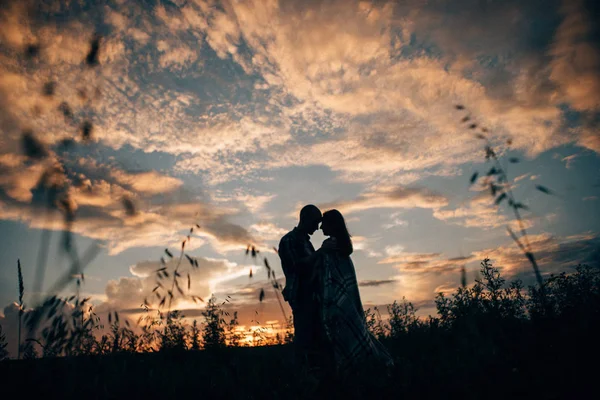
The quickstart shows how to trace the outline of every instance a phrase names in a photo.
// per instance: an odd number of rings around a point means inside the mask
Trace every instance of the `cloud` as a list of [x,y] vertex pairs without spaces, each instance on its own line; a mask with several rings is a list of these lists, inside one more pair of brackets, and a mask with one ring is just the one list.
[[190,67],[193,62],[197,60],[198,54],[197,52],[185,46],[171,45],[164,41],[159,41],[157,44],[157,49],[162,53],[159,59],[159,65],[163,68],[171,70],[179,70]]
[[[511,241],[506,244],[472,252],[467,256],[449,257],[440,253],[407,252],[402,246],[389,246],[385,249],[387,256],[377,263],[382,264],[390,264],[400,272],[394,278],[394,295],[403,296],[412,301],[430,300],[438,291],[451,291],[460,284],[460,270],[466,267],[468,275],[478,268],[474,263],[489,258],[495,267],[500,268],[502,276],[507,280],[522,279],[526,285],[535,283],[532,267],[523,252]],[[580,263],[596,266],[600,264],[600,240],[596,234],[590,233],[560,237],[545,234],[529,235],[529,241],[542,274],[547,277],[551,273],[569,272]]]
[[387,257],[379,261],[378,264],[396,264],[393,266],[403,272],[414,274],[438,274],[457,273],[460,269],[473,259],[473,255],[448,258],[439,253],[427,253],[405,252],[402,246],[393,246],[386,248]]
[[[532,45],[538,34],[523,22],[535,17],[546,21],[545,7],[514,2],[483,7],[460,7],[448,18],[447,9],[436,3],[410,2],[401,4],[335,1],[325,3],[307,2],[225,2],[219,7],[201,0],[179,4],[160,4],[153,8],[102,6],[103,19],[113,29],[103,40],[100,53],[102,64],[97,77],[76,72],[74,66],[84,58],[93,32],[81,20],[92,19],[92,14],[75,15],[59,28],[41,23],[39,32],[32,32],[17,5],[5,13],[4,35],[16,46],[22,46],[25,36],[62,38],[41,45],[49,66],[39,64],[34,75],[7,59],[0,60],[1,71],[12,80],[29,83],[11,85],[8,112],[15,127],[28,122],[50,145],[60,139],[65,128],[50,116],[60,99],[70,103],[77,115],[90,105],[76,97],[83,80],[102,89],[102,97],[94,99],[96,140],[115,149],[128,145],[146,152],[161,151],[177,156],[175,170],[200,175],[206,184],[214,186],[233,180],[267,179],[260,171],[291,166],[326,165],[346,181],[380,184],[409,184],[429,174],[438,174],[479,158],[478,145],[468,130],[460,126],[454,103],[468,104],[473,119],[491,129],[491,139],[500,142],[512,135],[514,146],[532,156],[553,147],[576,140],[592,149],[597,148],[590,129],[566,129],[561,106],[567,98],[580,110],[582,99],[592,99],[564,87],[580,85],[565,63],[570,53],[560,50],[580,41],[573,20],[589,31],[578,7],[564,7],[565,22],[557,31],[550,56]],[[39,102],[39,88],[51,75],[58,81],[59,97],[42,102],[45,113],[39,120],[27,118],[33,105]],[[574,50],[578,60],[576,71],[590,77],[595,64],[587,48]],[[492,67],[476,61],[494,56],[494,52],[509,54]],[[179,78],[196,80],[198,84],[180,85]],[[542,32],[551,38],[554,32],[550,23]],[[141,79],[158,73],[161,79]],[[556,60],[550,68],[544,57]]]
[[[378,252],[373,250],[374,245],[379,239],[378,237],[374,237],[370,238],[362,236],[353,235],[351,239],[353,243],[353,247],[355,251],[363,251],[369,257],[379,257],[382,255]],[[347,224],[349,221],[347,218],[346,220]]]
[[[60,24],[60,29],[51,24],[40,24],[43,37],[61,39],[41,44],[43,58],[47,64],[38,64],[34,74],[2,57],[0,64],[2,79],[0,86],[10,105],[2,114],[16,128],[28,125],[46,142],[51,144],[61,140],[65,127],[60,118],[52,118],[62,100],[70,105],[77,119],[89,104],[83,104],[77,95],[84,90],[83,86],[102,85],[102,97],[94,98],[93,106],[98,116],[94,127],[95,139],[116,148],[128,144],[148,152],[158,149],[176,154],[188,153],[194,157],[210,159],[209,168],[218,164],[223,151],[229,159],[237,152],[268,145],[269,141],[281,142],[286,136],[265,126],[264,121],[250,115],[239,118],[221,111],[197,118],[197,113],[215,106],[200,99],[201,93],[182,89],[167,79],[163,85],[147,84],[139,81],[139,68],[147,67],[138,62],[127,41],[132,32],[146,32],[153,16],[140,9],[140,18],[134,18],[125,10],[106,9],[107,20],[116,30],[102,39],[100,49],[100,80],[85,71],[73,71],[72,64],[81,65],[89,48],[89,42],[93,33],[77,21]],[[191,48],[179,36],[171,34],[159,24],[153,27],[156,37],[155,52],[146,53],[155,58],[157,66],[176,72],[187,67],[201,55],[195,41]],[[56,96],[36,105],[41,97],[35,83],[41,87],[51,75],[57,83]],[[41,118],[28,118],[34,105],[43,108]],[[16,20],[26,20],[25,16],[15,12],[6,14]],[[13,30],[23,30],[25,25],[17,24]],[[226,106],[231,112],[235,107]],[[229,131],[229,135],[221,135],[225,131]],[[155,64],[149,62],[148,68]]]
[[279,241],[283,235],[285,235],[288,231],[279,227],[273,223],[265,222],[258,222],[260,223],[253,224],[249,227],[249,231],[256,235],[259,240],[274,241]]
[[425,263],[430,260],[437,258],[442,255],[439,253],[417,253],[405,252],[401,251],[379,261],[379,264],[386,264],[402,262],[417,263]]
[[[447,70],[448,62],[458,62],[451,53],[441,63],[427,57],[415,56],[409,60],[395,58],[389,62],[395,51],[410,47],[392,34],[396,13],[392,5],[379,6],[362,3],[332,2],[325,5],[320,5],[319,12],[312,12],[313,5],[276,7],[270,3],[256,9],[244,3],[236,3],[228,15],[232,22],[237,24],[248,44],[256,52],[252,61],[271,87],[284,88],[298,99],[314,106],[350,116],[370,114],[375,115],[405,109],[403,122],[412,117],[418,121],[426,114],[428,123],[418,130],[421,136],[436,144],[438,128],[450,129],[449,122],[457,120],[452,116],[450,104],[458,98],[469,104],[478,104],[477,115],[486,115],[489,123],[514,134],[517,146],[533,154],[569,140],[557,129],[548,130],[546,121],[551,120],[561,126],[561,112],[551,100],[553,92],[539,85],[537,98],[527,98],[527,75],[517,75],[508,82],[514,85],[510,98],[486,97],[481,83],[462,76],[453,69]],[[505,48],[509,44],[519,46],[518,35],[506,30],[506,22],[513,22],[520,11],[517,2],[507,7],[487,7],[484,18],[474,12],[457,14],[453,24],[440,23],[440,10],[422,7],[401,22],[417,25],[415,31],[436,26],[440,35],[434,35],[437,41],[455,32],[479,39],[492,26],[499,35],[485,35],[486,40],[501,37],[510,39],[496,41],[492,49]],[[448,147],[448,143],[439,136],[441,146],[445,146],[445,162],[473,154],[463,146],[466,142],[457,140],[464,148]],[[466,38],[457,41],[454,33],[451,45],[442,44],[443,50],[454,51],[453,45],[467,42]],[[305,16],[301,22],[293,19],[292,14],[298,12],[301,7]],[[356,170],[375,163],[361,164],[350,158]],[[388,133],[400,130],[397,124],[389,124]],[[544,11],[539,8],[525,7],[527,13]],[[362,133],[370,126],[357,123]],[[488,40],[479,50],[490,49]],[[334,29],[339,33],[333,36],[329,31]],[[469,25],[469,30],[455,29]],[[416,138],[407,131],[406,138]],[[321,37],[336,38],[324,41]],[[526,56],[516,60],[525,62]],[[326,18],[329,24],[321,23]]]
[[[175,257],[164,265],[157,261],[144,261],[136,263],[129,268],[130,272],[133,276],[122,277],[117,280],[109,280],[106,285],[105,292],[105,301],[96,307],[99,313],[109,310],[140,309],[145,297],[155,308],[159,303],[153,291],[159,281],[165,287],[170,288],[178,261]],[[207,301],[216,289],[219,281],[223,282],[241,275],[246,275],[246,268],[224,259],[213,259],[201,257],[194,257],[198,263],[198,268],[192,268],[186,259],[183,259],[179,271],[182,276],[178,279],[179,285],[184,292],[201,297]],[[175,295],[172,305],[172,309],[189,306],[192,301],[184,299],[174,288]],[[156,270],[166,267],[170,278],[157,279]],[[188,272],[190,277],[191,289],[187,290],[187,276]],[[163,295],[167,295],[165,290],[158,290]]]
[[433,216],[439,220],[446,221],[467,227],[473,227],[487,229],[491,229],[506,225],[509,221],[500,208],[494,205],[494,199],[489,197],[486,192],[484,196],[478,196],[468,201],[467,205],[460,206],[454,209],[447,208],[434,210]]
[[[138,173],[131,173],[87,159],[78,159],[71,163],[67,158],[66,163],[68,175],[60,168],[55,176],[61,187],[66,184],[62,193],[69,196],[75,213],[75,221],[71,228],[72,232],[105,242],[110,254],[115,254],[132,247],[179,246],[186,230],[198,223],[202,227],[194,229],[196,238],[190,245],[194,248],[204,245],[206,238],[219,252],[242,248],[256,240],[246,229],[230,221],[237,211],[218,206],[206,201],[196,199],[181,188],[182,181],[153,171]],[[47,203],[44,196],[47,191],[40,179],[49,164],[25,162],[14,157],[3,157],[11,162],[0,164],[0,218],[21,221],[33,228],[58,230],[65,229],[64,217],[54,206],[50,213],[46,213]],[[128,215],[121,200],[126,196],[131,198],[136,208],[135,215]],[[153,196],[176,192],[179,196],[156,201]]]
[[419,187],[390,187],[378,189],[380,191],[363,194],[353,200],[328,203],[319,205],[320,209],[337,209],[344,214],[349,214],[365,210],[377,208],[424,208],[435,209],[447,205],[448,201],[446,197],[428,189]]
[[[541,221],[548,221],[555,218],[555,214],[551,213],[544,215],[535,215],[525,210],[521,210],[521,222],[514,218],[511,208],[505,208],[506,203],[495,204],[497,197],[491,197],[484,184],[472,189],[480,192],[479,194],[457,206],[453,207],[450,206],[434,210],[433,215],[436,219],[469,228],[479,228],[487,230],[494,229],[499,227],[508,226],[515,230],[521,229],[521,224],[525,229],[529,229]],[[528,173],[524,176],[520,176],[521,180],[528,176]],[[530,179],[537,178],[534,174]],[[513,185],[512,189],[517,186]]]
[[6,4],[0,15],[0,38],[2,38],[4,43],[14,48],[19,48],[25,45],[32,38],[33,34],[29,25],[30,24],[24,23],[27,10],[27,2],[11,2],[10,4]]
[[447,282],[441,285],[437,286],[433,291],[437,294],[438,293],[443,293],[447,295],[448,294],[457,291],[455,290],[459,287],[457,283],[453,282]]
[[515,183],[527,178],[531,176],[531,173],[527,173],[520,175],[514,178],[514,181]]
[[409,224],[408,221],[404,220],[400,218],[401,212],[395,212],[397,213],[392,213],[390,216],[390,222],[382,225],[382,228],[387,229],[385,230],[400,226],[406,226]]
[[595,115],[589,116],[585,120],[581,129],[581,135],[579,139],[579,143],[583,146],[597,153],[600,153],[600,114],[596,113]]
[[359,286],[364,287],[377,287],[379,286],[388,284],[393,283],[397,280],[393,279],[384,279],[382,280],[363,280],[359,282]]
[[561,161],[564,161],[565,163],[566,168],[569,169],[571,168],[574,161],[572,161],[580,155],[578,154],[573,154],[562,158]]
[[277,195],[260,192],[245,190],[241,188],[237,188],[226,192],[217,189],[211,192],[212,200],[219,204],[245,207],[250,212],[265,219],[270,219],[270,215],[266,212],[265,208]]
[[[7,154],[4,159],[11,159],[10,164],[0,165],[0,186],[11,199],[22,202],[27,202],[31,201],[33,197],[32,190],[36,187],[44,169],[44,164],[39,164],[27,165],[22,163],[22,159],[16,158],[15,155]],[[15,167],[19,167],[17,170]]]
[[[551,273],[557,273],[571,269],[580,263],[596,266],[600,261],[600,240],[597,235],[590,233],[560,237],[543,233],[536,235],[529,235],[529,241],[542,274],[547,275]],[[473,252],[473,256],[477,259],[490,258],[494,265],[501,268],[502,272],[507,277],[521,275],[532,281],[533,272],[528,260],[516,244],[512,242],[507,245]]]
[[597,110],[600,106],[600,50],[590,42],[593,24],[582,0],[572,1],[564,0],[559,12],[563,15],[563,20],[557,30],[552,47],[549,52],[553,58],[550,64],[551,70],[550,79],[557,83],[563,95],[574,109],[582,111]]
[[150,195],[170,192],[179,188],[183,185],[183,182],[179,179],[167,176],[154,171],[134,173],[128,173],[124,171],[116,169],[111,169],[111,176],[122,186],[129,187],[137,192]]

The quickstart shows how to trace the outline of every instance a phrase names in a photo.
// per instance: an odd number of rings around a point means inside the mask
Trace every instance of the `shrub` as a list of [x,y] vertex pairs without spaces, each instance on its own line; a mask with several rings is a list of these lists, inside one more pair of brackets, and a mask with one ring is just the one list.
[[391,338],[399,338],[403,335],[409,332],[409,330],[419,325],[419,320],[416,314],[417,310],[412,303],[408,302],[403,296],[401,304],[395,301],[387,307],[389,315],[389,334]]
[[205,349],[225,347],[226,343],[225,326],[225,321],[222,316],[222,311],[218,305],[214,296],[209,299],[209,300],[204,311],[202,313],[204,318],[203,337],[203,345]]
[[0,326],[0,361],[4,361],[3,360],[8,358],[8,352],[6,349],[8,344],[6,339],[6,335],[3,332],[1,324]]
[[480,278],[476,279],[472,287],[459,287],[450,298],[439,292],[435,300],[437,310],[442,324],[450,327],[456,324],[463,324],[468,321],[489,322],[493,320],[510,319],[517,320],[525,318],[525,299],[523,295],[523,284],[519,280],[511,282],[507,287],[506,282],[500,275],[499,269],[493,267],[488,258],[481,262]]
[[188,335],[186,331],[186,328],[182,321],[184,315],[179,311],[171,311],[168,316],[166,324],[162,333],[160,336],[161,340],[161,350],[187,350],[187,345]]

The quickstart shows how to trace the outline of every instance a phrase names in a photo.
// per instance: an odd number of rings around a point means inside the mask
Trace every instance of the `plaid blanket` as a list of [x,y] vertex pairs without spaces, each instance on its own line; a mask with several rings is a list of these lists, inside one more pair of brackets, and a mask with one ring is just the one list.
[[367,363],[373,363],[391,367],[393,363],[392,358],[384,347],[373,335],[368,329],[364,311],[360,297],[356,275],[353,263],[349,256],[342,256],[338,250],[334,238],[326,239],[319,251],[320,255],[315,267],[316,274],[315,280],[318,287],[317,296],[320,306],[320,312],[326,335],[332,346],[336,369],[341,373],[348,372],[355,367]]

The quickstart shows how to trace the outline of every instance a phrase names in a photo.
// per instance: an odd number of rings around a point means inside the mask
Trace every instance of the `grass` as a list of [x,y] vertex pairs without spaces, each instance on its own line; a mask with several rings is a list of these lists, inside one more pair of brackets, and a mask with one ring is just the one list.
[[[99,341],[87,351],[71,351],[67,357],[47,357],[36,360],[11,360],[0,363],[0,375],[12,383],[23,386],[23,394],[74,397],[85,394],[86,398],[123,398],[133,396],[167,396],[200,395],[212,398],[312,398],[325,389],[332,398],[362,398],[376,395],[380,398],[409,398],[458,397],[471,399],[512,397],[549,399],[574,398],[594,388],[596,370],[593,366],[600,354],[597,342],[600,326],[600,270],[580,265],[574,273],[551,276],[543,281],[544,298],[539,287],[532,287],[526,292],[519,281],[507,283],[496,268],[485,259],[481,266],[480,279],[448,296],[440,294],[436,300],[437,315],[426,319],[416,318],[416,309],[406,300],[389,305],[390,321],[375,317],[371,327],[394,356],[396,366],[389,378],[376,369],[361,369],[356,375],[330,382],[330,387],[320,388],[310,376],[293,368],[293,348],[288,344],[254,347],[208,346],[204,336],[204,351],[192,350],[192,337],[184,337],[183,346],[165,346],[153,352],[130,346],[126,340],[117,340],[120,324],[113,320],[113,337]],[[219,303],[211,299],[212,311],[207,311],[205,319],[217,317],[213,326],[224,327],[219,318]],[[177,323],[178,318],[171,318],[171,324]],[[33,380],[37,385],[26,385]]]
[[[463,335],[432,326],[411,331],[401,340],[386,343],[395,355],[397,367],[391,378],[383,378],[372,371],[363,371],[359,379],[337,383],[333,388],[334,398],[362,398],[375,396],[379,398],[501,398],[505,397],[549,399],[576,398],[593,387],[595,371],[582,363],[595,361],[597,350],[587,341],[566,342],[550,340],[531,346],[531,332],[515,330],[505,343],[476,335]],[[0,372],[7,381],[21,386],[23,394],[70,398],[84,396],[88,398],[125,398],[133,396],[169,397],[189,395],[216,398],[274,399],[279,398],[312,398],[316,390],[314,382],[294,369],[291,363],[292,350],[289,345],[252,348],[230,348],[214,351],[190,351],[175,353],[118,354],[114,355],[15,361],[0,364]],[[26,382],[37,382],[33,386]]]

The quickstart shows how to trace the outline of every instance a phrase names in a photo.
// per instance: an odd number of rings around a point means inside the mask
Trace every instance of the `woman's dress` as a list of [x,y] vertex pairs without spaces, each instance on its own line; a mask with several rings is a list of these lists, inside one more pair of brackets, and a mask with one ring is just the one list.
[[373,363],[388,366],[393,366],[392,358],[385,348],[368,329],[359,291],[354,265],[350,257],[341,254],[334,238],[329,238],[323,243],[316,266],[317,298],[319,302],[319,308],[326,337],[332,348],[334,361],[338,372],[343,372],[354,369],[358,365]]

